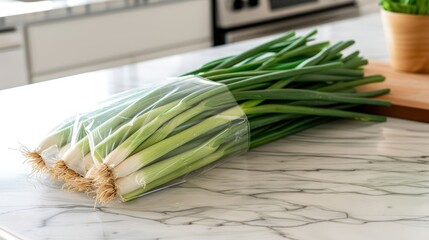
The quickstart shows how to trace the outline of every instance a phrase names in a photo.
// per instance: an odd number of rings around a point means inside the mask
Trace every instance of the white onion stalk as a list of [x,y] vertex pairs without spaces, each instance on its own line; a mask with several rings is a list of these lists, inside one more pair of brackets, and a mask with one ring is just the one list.
[[126,159],[120,164],[113,168],[113,174],[118,178],[124,177],[134,172],[134,171],[150,164],[167,153],[200,136],[210,129],[218,127],[243,117],[243,112],[238,106],[227,110],[219,114],[209,118],[200,123],[164,140],[153,145]]
[[219,149],[221,145],[232,140],[243,128],[236,125],[225,129],[208,140],[203,142],[198,146],[182,153],[155,163],[139,170],[125,177],[117,179],[115,182],[117,191],[120,196],[127,194],[140,188],[145,188],[147,184],[171,174],[178,169],[182,167],[188,166],[201,159],[206,157]]
[[221,147],[213,153],[194,162],[186,166],[181,166],[183,167],[177,169],[172,173],[159,178],[149,183],[142,187],[138,188],[135,190],[127,193],[120,196],[123,201],[129,201],[139,197],[148,192],[163,185],[183,176],[185,176],[194,171],[202,168],[208,165],[213,163],[222,158],[241,150],[243,147],[237,146],[234,150],[234,147],[231,147],[231,144],[221,145]]
[[54,128],[48,136],[40,142],[36,149],[32,151],[25,147],[22,147],[22,152],[32,166],[33,168],[33,172],[45,172],[52,174],[49,164],[42,157],[44,151],[54,147],[61,150],[59,151],[58,156],[62,156],[67,148],[63,148],[73,141],[77,141],[84,137],[86,133],[83,128],[86,125],[90,123],[94,126],[101,123],[115,115],[122,110],[125,106],[129,105],[129,100],[139,92],[132,89],[132,91],[115,96],[106,101],[98,108],[96,110],[80,114],[76,117],[71,117],[58,126]]
[[58,155],[60,159],[71,146],[71,143],[68,143],[62,147],[61,148],[58,154]]
[[107,164],[102,164],[97,167],[96,173],[95,184],[98,189],[97,192],[97,199],[101,202],[107,202],[117,197],[115,179],[127,176],[139,169],[152,163],[173,150],[178,148],[196,138],[202,135],[211,129],[226,125],[243,118],[244,114],[239,106],[235,106],[202,121],[201,122],[159,142],[129,157],[117,166],[111,169]]
[[47,137],[43,140],[41,142],[35,150],[31,150],[26,147],[22,146],[21,151],[23,155],[31,165],[34,173],[49,172],[49,167],[43,158],[42,153],[49,148],[53,146],[60,148],[64,146],[69,141],[71,133],[71,128],[72,123],[68,122],[57,132],[52,133]]
[[[177,91],[177,82],[163,87],[162,91],[167,91],[163,98],[159,99],[160,89],[155,89],[146,93],[139,92],[132,96],[136,96],[126,103],[120,111],[103,122],[91,127],[94,129],[86,129],[89,133],[66,151],[61,160],[58,160],[52,168],[52,173],[56,178],[64,181],[66,188],[78,191],[92,191],[92,179],[88,178],[84,178],[86,171],[87,163],[85,163],[85,156],[90,155],[91,143],[103,142],[111,134],[118,131],[122,133],[122,140],[138,129],[142,125],[150,121],[163,112],[175,105],[177,101],[194,89],[187,89],[183,91]],[[161,107],[157,107],[156,103],[161,103]]]
[[[88,165],[88,159],[93,160],[91,154],[89,153],[90,147],[89,145],[91,137],[87,136],[82,139],[74,146],[67,151],[62,157],[62,159],[56,162],[52,169],[53,175],[59,179],[64,181],[67,189],[76,189],[76,191],[92,191],[92,179],[84,178]],[[162,112],[164,109],[155,109],[151,111],[144,114],[138,119],[143,122],[152,117],[155,117],[157,112]],[[104,129],[110,128],[104,125]],[[133,127],[133,124],[128,125]],[[106,135],[107,135],[111,132],[107,132]],[[103,127],[103,123],[102,125],[99,127]]]

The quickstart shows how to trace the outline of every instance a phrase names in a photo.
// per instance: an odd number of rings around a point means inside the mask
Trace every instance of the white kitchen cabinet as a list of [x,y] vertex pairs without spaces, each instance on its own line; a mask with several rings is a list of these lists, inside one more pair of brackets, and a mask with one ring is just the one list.
[[51,76],[56,77],[132,62],[137,59],[142,60],[171,54],[183,51],[211,46],[210,9],[210,0],[186,0],[166,3],[160,3],[132,9],[130,8],[117,11],[58,21],[47,22],[29,25],[27,29],[27,41],[30,70],[33,82],[47,79]]
[[3,89],[24,85],[29,83],[27,73],[26,62],[23,50],[21,46],[21,36],[19,32],[13,32],[9,33],[0,33],[0,90]]
[[8,50],[0,50],[0,90],[3,89],[15,87],[24,85],[28,83],[25,65],[25,60],[21,49],[10,49]]

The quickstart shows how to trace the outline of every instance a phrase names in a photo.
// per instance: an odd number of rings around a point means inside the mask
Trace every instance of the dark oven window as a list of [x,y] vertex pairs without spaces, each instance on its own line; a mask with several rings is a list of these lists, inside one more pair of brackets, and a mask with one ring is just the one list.
[[278,9],[288,7],[305,3],[313,2],[317,2],[319,0],[270,0],[271,8],[272,9]]

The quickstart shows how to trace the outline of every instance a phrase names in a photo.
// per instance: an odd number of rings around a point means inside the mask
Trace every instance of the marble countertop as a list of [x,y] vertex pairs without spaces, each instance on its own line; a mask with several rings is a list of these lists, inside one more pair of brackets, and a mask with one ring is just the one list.
[[110,11],[122,10],[122,9],[138,7],[159,3],[165,3],[178,0],[2,0],[0,3],[0,29],[5,28],[18,26],[31,23],[50,20],[54,19],[67,18],[92,14],[97,14]]
[[[0,111],[2,115],[0,127],[0,149],[2,166],[0,170],[0,236],[9,239],[245,239],[289,239],[293,240],[328,239],[348,240],[369,239],[398,239],[429,240],[429,124],[390,118],[386,123],[376,124],[343,120],[320,126],[256,149],[246,154],[227,159],[222,165],[200,176],[193,177],[185,183],[127,203],[115,203],[105,206],[94,206],[94,201],[83,194],[64,192],[44,178],[29,178],[30,171],[17,150],[21,143],[32,147],[58,121],[116,92],[175,75],[198,66],[201,62],[228,54],[233,54],[267,39],[257,39],[236,44],[158,59],[113,69],[88,73],[18,88],[0,91]],[[318,27],[322,39],[341,40],[356,39],[358,48],[369,58],[383,59],[387,57],[379,15],[371,15]]]

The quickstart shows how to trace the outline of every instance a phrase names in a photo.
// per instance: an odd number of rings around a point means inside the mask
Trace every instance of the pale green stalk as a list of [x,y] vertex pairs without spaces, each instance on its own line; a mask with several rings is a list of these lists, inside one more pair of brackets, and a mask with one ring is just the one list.
[[159,178],[143,187],[137,189],[131,192],[121,195],[122,201],[128,201],[136,198],[149,191],[180,177],[188,174],[191,172],[206,166],[220,159],[226,155],[230,148],[230,144],[226,144],[222,146],[216,151],[208,156],[204,157],[197,161],[196,161],[189,165],[178,169],[172,173],[162,178]]
[[179,126],[184,123],[196,116],[204,112],[223,107],[230,107],[234,103],[230,93],[226,93],[203,101],[196,106],[177,116],[160,128],[150,137],[138,147],[142,150],[164,139],[171,133]]
[[177,100],[172,102],[149,111],[123,125],[117,130],[110,134],[94,147],[94,155],[95,159],[99,162],[103,162],[103,158],[114,149],[122,142],[124,141],[131,135],[137,131],[143,126],[159,116],[161,114],[173,108],[179,104],[181,100]]
[[[97,105],[97,109],[88,111],[80,114],[81,118],[86,119],[91,118],[109,110],[112,110],[112,107],[115,107],[123,102],[128,100],[138,94],[143,90],[139,89],[136,89],[138,90],[130,90],[120,93],[114,95],[106,100],[100,102],[98,106]],[[57,132],[64,129],[64,128],[71,127],[73,126],[76,119],[76,116],[72,116],[67,119],[55,127],[51,130],[50,134]]]
[[153,145],[134,155],[129,157],[116,167],[113,170],[113,174],[118,178],[126,176],[145,166],[150,164],[169,152],[202,135],[209,130],[216,127],[227,124],[244,117],[245,116],[239,105],[209,118],[181,132]]
[[115,105],[113,104],[105,108],[101,111],[99,110],[89,113],[83,115],[80,121],[76,116],[71,124],[65,125],[57,131],[53,132],[47,137],[39,143],[39,145],[35,151],[41,152],[46,149],[52,146],[56,146],[60,148],[66,144],[72,142],[77,142],[86,135],[84,128],[87,125],[92,124],[92,126],[97,126],[114,116],[124,109],[129,103],[129,101],[120,101]]
[[[63,160],[68,163],[74,162],[78,163],[84,156],[90,152],[90,142],[96,143],[101,141],[111,133],[112,129],[116,128],[120,125],[139,115],[143,114],[148,111],[156,104],[163,105],[181,98],[194,90],[193,88],[178,91],[178,85],[182,81],[177,81],[167,86],[163,86],[155,89],[141,96],[116,115],[103,123],[99,126],[92,130],[90,135],[83,138],[78,142],[64,154]],[[163,98],[159,98],[160,94]]]
[[175,106],[171,109],[158,115],[158,116],[149,123],[141,128],[129,137],[117,147],[109,153],[103,161],[105,163],[110,166],[116,166],[132,154],[134,150],[138,148],[140,144],[148,138],[160,127],[165,123],[174,117],[196,104],[205,99],[222,92],[226,91],[225,87],[221,85],[216,85],[216,87],[212,89],[213,86],[206,87],[189,95],[185,97]]
[[[241,131],[243,131],[242,126],[232,126],[223,130],[207,141],[202,143],[197,147],[167,159],[155,163],[129,175],[123,178],[118,179],[115,183],[118,194],[121,195],[131,192],[156,180],[172,173],[182,167],[188,166],[194,162],[215,152],[224,142],[228,141]],[[235,143],[240,145],[240,140]]]

